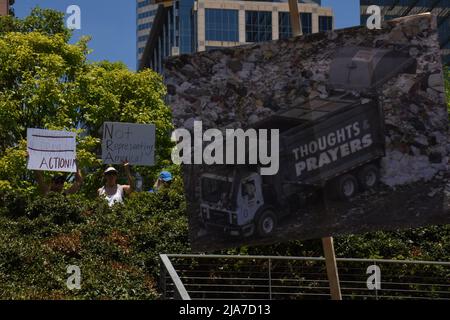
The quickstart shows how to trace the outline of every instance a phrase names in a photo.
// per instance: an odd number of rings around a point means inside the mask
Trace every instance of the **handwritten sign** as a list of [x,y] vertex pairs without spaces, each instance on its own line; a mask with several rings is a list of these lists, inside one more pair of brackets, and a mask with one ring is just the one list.
[[27,168],[31,170],[46,171],[76,172],[76,133],[64,131],[58,131],[39,129],[33,129],[29,128],[27,131],[27,145],[29,156]]
[[102,151],[102,159],[105,164],[120,164],[124,161],[128,161],[131,165],[154,166],[155,131],[155,126],[151,124],[137,124],[127,123],[105,122],[103,128]]

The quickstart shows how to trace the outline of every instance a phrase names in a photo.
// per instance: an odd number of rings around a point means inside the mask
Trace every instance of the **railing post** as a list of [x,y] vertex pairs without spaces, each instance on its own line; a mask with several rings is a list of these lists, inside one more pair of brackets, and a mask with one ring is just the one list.
[[160,287],[162,288],[163,294],[163,299],[165,300],[167,299],[167,295],[166,278],[166,274],[167,276],[166,269],[164,263],[163,264],[161,260],[160,265]]
[[163,264],[166,270],[169,274],[174,284],[175,290],[175,299],[187,300],[191,300],[191,299],[174,267],[173,266],[169,258],[166,254],[160,254],[160,257]]

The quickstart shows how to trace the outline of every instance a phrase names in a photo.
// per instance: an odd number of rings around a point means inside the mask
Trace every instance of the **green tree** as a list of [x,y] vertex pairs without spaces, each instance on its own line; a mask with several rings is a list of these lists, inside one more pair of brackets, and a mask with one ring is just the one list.
[[65,27],[64,20],[64,13],[48,9],[43,9],[36,7],[31,11],[30,15],[23,19],[19,19],[13,16],[4,16],[0,17],[0,34],[11,32],[20,32],[24,33],[29,32],[39,32],[46,35],[54,35],[58,34],[63,36],[68,41],[71,35],[71,31]]
[[[87,61],[88,49],[88,39],[84,38],[75,44],[69,44],[70,33],[64,26],[63,15],[54,11],[35,9],[30,16],[22,20],[10,17],[0,19],[0,25],[8,27],[0,28],[0,182],[0,188],[6,189],[15,188],[32,188],[30,173],[25,168],[26,142],[26,128],[64,129],[78,132],[77,156],[80,167],[90,169],[86,179],[85,192],[93,195],[101,182],[101,162],[99,158],[101,125],[106,121],[115,121],[143,123],[155,123],[157,133],[157,165],[154,169],[168,164],[171,144],[169,133],[172,129],[170,109],[164,102],[166,92],[160,76],[151,70],[136,73],[129,70],[122,63],[91,63]],[[149,176],[155,173],[147,169],[136,168]]]

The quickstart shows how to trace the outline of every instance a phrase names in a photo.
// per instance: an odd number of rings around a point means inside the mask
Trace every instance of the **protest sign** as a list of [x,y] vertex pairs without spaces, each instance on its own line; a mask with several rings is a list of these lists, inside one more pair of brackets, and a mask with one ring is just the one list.
[[154,166],[155,131],[155,126],[151,124],[137,124],[127,123],[105,122],[103,128],[102,151],[102,159],[105,164],[120,164],[127,160],[131,165]]
[[37,129],[33,129],[29,128],[27,131],[27,145],[29,156],[28,165],[28,169],[32,170],[47,171],[76,172],[76,133],[72,132]]

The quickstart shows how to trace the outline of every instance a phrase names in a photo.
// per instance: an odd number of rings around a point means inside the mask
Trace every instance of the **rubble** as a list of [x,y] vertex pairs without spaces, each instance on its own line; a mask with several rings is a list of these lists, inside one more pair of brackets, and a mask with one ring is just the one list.
[[390,186],[402,185],[408,183],[416,182],[421,180],[425,181],[429,181],[441,170],[446,170],[446,165],[442,163],[432,163],[427,155],[412,155],[395,150],[388,150],[385,157],[381,160],[381,181],[387,185]]
[[[445,137],[447,122],[443,90],[443,78],[438,45],[431,15],[421,15],[387,22],[380,31],[369,32],[363,27],[352,30],[338,31],[250,45],[234,48],[174,57],[167,61],[165,79],[168,84],[169,102],[173,110],[175,127],[191,128],[194,120],[203,120],[205,128],[216,127],[223,128],[235,125],[248,126],[277,111],[293,107],[315,97],[327,98],[329,94],[327,83],[329,68],[336,48],[349,45],[384,47],[413,44],[408,53],[417,60],[417,74],[401,74],[387,82],[379,90],[385,112],[387,131],[388,151],[383,163],[383,181],[391,186],[432,178],[447,159],[449,148]],[[437,132],[441,137],[434,142],[442,148],[431,148],[430,143]],[[400,147],[409,143],[411,148]],[[362,103],[366,103],[367,99],[361,98]]]

